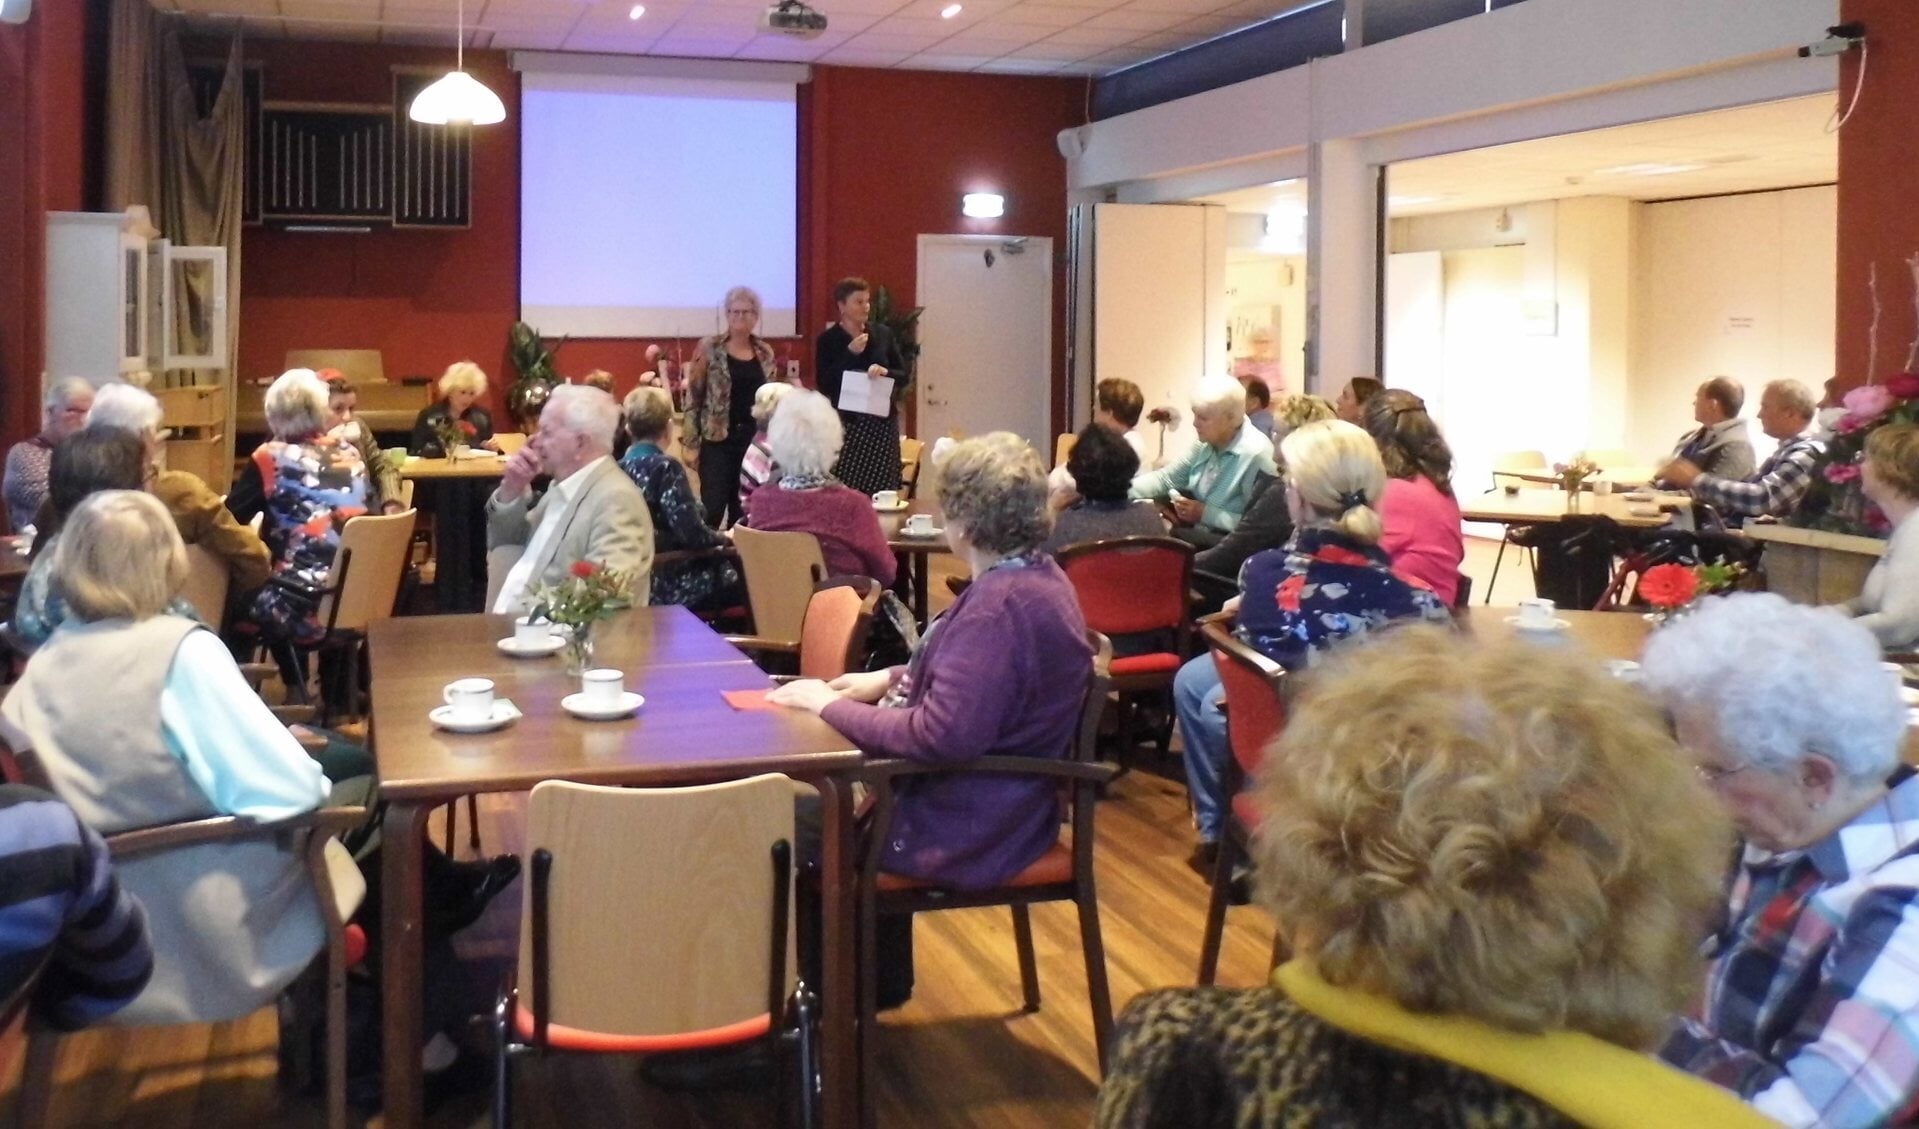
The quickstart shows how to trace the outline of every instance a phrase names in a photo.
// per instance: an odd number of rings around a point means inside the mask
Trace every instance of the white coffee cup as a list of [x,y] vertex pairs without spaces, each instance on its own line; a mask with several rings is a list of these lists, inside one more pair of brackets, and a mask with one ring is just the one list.
[[1612,676],[1623,681],[1632,682],[1638,682],[1641,677],[1641,666],[1636,660],[1613,659],[1606,662],[1606,668]]
[[897,507],[899,503],[899,492],[895,490],[883,490],[872,494],[874,505],[881,508],[890,509]]
[[1528,598],[1518,601],[1518,619],[1520,627],[1547,629],[1554,625],[1556,605],[1552,600],[1541,598]]
[[1613,484],[1610,480],[1604,479],[1596,479],[1593,484],[1593,493],[1597,496],[1606,496],[1611,494],[1613,490]]
[[912,515],[905,521],[904,532],[915,535],[927,535],[933,531],[933,515],[921,513]]
[[534,646],[543,645],[552,637],[552,624],[545,619],[535,620],[526,617],[520,617],[515,620],[515,642],[523,646]]
[[583,671],[581,678],[582,694],[588,705],[611,708],[619,705],[625,692],[623,671],[611,668],[596,668]]
[[492,717],[495,689],[493,680],[475,677],[461,679],[447,685],[443,692],[444,701],[451,707],[455,720],[466,722],[479,722]]

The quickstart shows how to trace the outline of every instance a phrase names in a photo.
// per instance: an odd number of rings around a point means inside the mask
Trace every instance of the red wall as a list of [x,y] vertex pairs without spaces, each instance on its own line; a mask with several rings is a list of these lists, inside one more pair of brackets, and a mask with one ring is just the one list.
[[[1843,0],[1843,19],[1864,22],[1872,56],[1856,111],[1839,133],[1838,230],[1835,373],[1846,388],[1902,371],[1919,328],[1915,315],[1914,274],[1906,261],[1919,251],[1919,96],[1919,5],[1909,0]],[[1867,277],[1876,267],[1880,312],[1876,356],[1868,357],[1873,308]],[[1850,94],[1858,77],[1859,55],[1854,51],[1843,60],[1839,88],[1842,99]]]

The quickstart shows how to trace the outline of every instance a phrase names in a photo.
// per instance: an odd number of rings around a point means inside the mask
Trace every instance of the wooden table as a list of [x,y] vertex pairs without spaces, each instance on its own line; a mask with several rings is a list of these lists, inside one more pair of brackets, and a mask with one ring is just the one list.
[[900,533],[907,520],[915,514],[932,515],[936,527],[943,527],[944,521],[936,502],[930,499],[913,499],[904,509],[892,513],[882,512],[877,514],[889,545],[911,577],[910,604],[916,619],[924,628],[929,612],[929,559],[932,554],[950,554],[950,547],[942,534],[923,537],[909,537]]
[[[1655,494],[1653,502],[1630,502],[1618,493],[1602,495],[1585,492],[1574,495],[1558,490],[1523,488],[1513,492],[1491,491],[1462,502],[1462,520],[1518,524],[1543,524],[1560,522],[1568,516],[1603,515],[1628,528],[1655,528],[1667,524],[1670,514],[1690,504],[1685,495]],[[1650,514],[1633,513],[1634,507],[1642,508],[1655,506],[1659,512]],[[1578,498],[1577,508],[1569,508],[1569,500]]]
[[402,478],[414,480],[465,479],[497,479],[501,477],[506,458],[489,454],[458,459],[408,457],[398,472]]
[[[766,687],[770,680],[741,653],[682,607],[632,609],[597,628],[595,662],[627,671],[629,687],[648,699],[635,718],[606,722],[577,720],[559,708],[559,699],[578,688],[557,656],[522,660],[498,652],[495,642],[513,633],[509,617],[484,615],[395,618],[371,626],[372,714],[370,732],[384,802],[383,925],[385,1124],[391,1129],[411,1129],[421,1123],[422,850],[426,817],[435,808],[467,794],[524,790],[543,780],[559,779],[615,786],[662,786],[722,781],[765,772],[782,772],[817,785],[822,799],[822,1004],[826,1125],[845,1129],[860,1117],[854,948],[853,859],[849,794],[839,775],[862,763],[858,749],[810,712],[787,710],[735,711],[720,697],[723,690]],[[503,730],[470,736],[439,731],[426,718],[448,682],[463,676],[485,676],[526,715]]]
[[433,514],[436,567],[434,588],[438,609],[445,614],[485,611],[487,541],[485,503],[503,473],[504,459],[490,455],[455,460],[409,457],[399,471],[402,478],[416,482],[416,504],[421,511]]
[[1881,560],[1888,546],[1887,540],[1753,521],[1746,522],[1743,531],[1750,539],[1764,543],[1767,589],[1799,603],[1816,604],[1842,603],[1860,594],[1869,571]]
[[[1653,481],[1657,476],[1661,466],[1625,466],[1617,468],[1604,468],[1600,474],[1586,480],[1584,490],[1591,491],[1593,482],[1604,481],[1613,483],[1616,489],[1626,489],[1638,487]],[[1495,471],[1495,477],[1499,479],[1513,479],[1555,485],[1561,481],[1561,477],[1546,470],[1532,471]]]
[[1524,632],[1506,621],[1517,614],[1514,608],[1481,606],[1459,617],[1469,634],[1480,640],[1498,642],[1518,638],[1548,646],[1573,645],[1581,647],[1601,659],[1639,659],[1652,627],[1640,613],[1557,610],[1554,616],[1569,623],[1568,629],[1558,633]]

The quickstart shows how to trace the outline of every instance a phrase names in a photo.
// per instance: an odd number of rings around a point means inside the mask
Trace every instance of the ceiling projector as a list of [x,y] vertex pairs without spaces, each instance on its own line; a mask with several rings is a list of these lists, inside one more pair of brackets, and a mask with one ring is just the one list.
[[[17,24],[26,22],[31,12],[32,0],[0,0],[0,23],[6,23]],[[824,26],[823,18],[820,26]]]
[[761,19],[761,27],[767,31],[802,39],[810,39],[820,36],[828,27],[828,17],[800,0],[780,0],[765,11]]

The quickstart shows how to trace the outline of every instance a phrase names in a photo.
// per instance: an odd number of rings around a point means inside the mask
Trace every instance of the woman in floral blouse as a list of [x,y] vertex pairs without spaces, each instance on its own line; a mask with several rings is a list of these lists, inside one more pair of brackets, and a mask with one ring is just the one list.
[[[1386,478],[1377,446],[1365,431],[1341,420],[1308,423],[1287,436],[1279,448],[1296,532],[1289,544],[1253,555],[1240,570],[1241,596],[1227,606],[1237,610],[1236,636],[1289,669],[1305,669],[1319,652],[1402,619],[1449,620],[1447,608],[1429,588],[1394,574],[1379,542],[1383,530],[1378,509]],[[1230,798],[1224,791],[1229,758],[1219,678],[1211,655],[1200,655],[1183,666],[1175,681],[1175,704],[1185,751],[1184,759],[1200,838],[1192,863],[1209,876]]]
[[[665,391],[657,387],[639,386],[623,402],[625,426],[632,441],[619,464],[644,494],[652,516],[656,553],[723,548],[729,542],[706,524],[701,503],[694,495],[683,467],[664,452],[672,425],[673,404]],[[657,605],[674,604],[704,610],[735,606],[741,602],[740,575],[734,561],[725,557],[704,557],[681,561],[663,561],[656,555],[652,576],[650,603]]]

